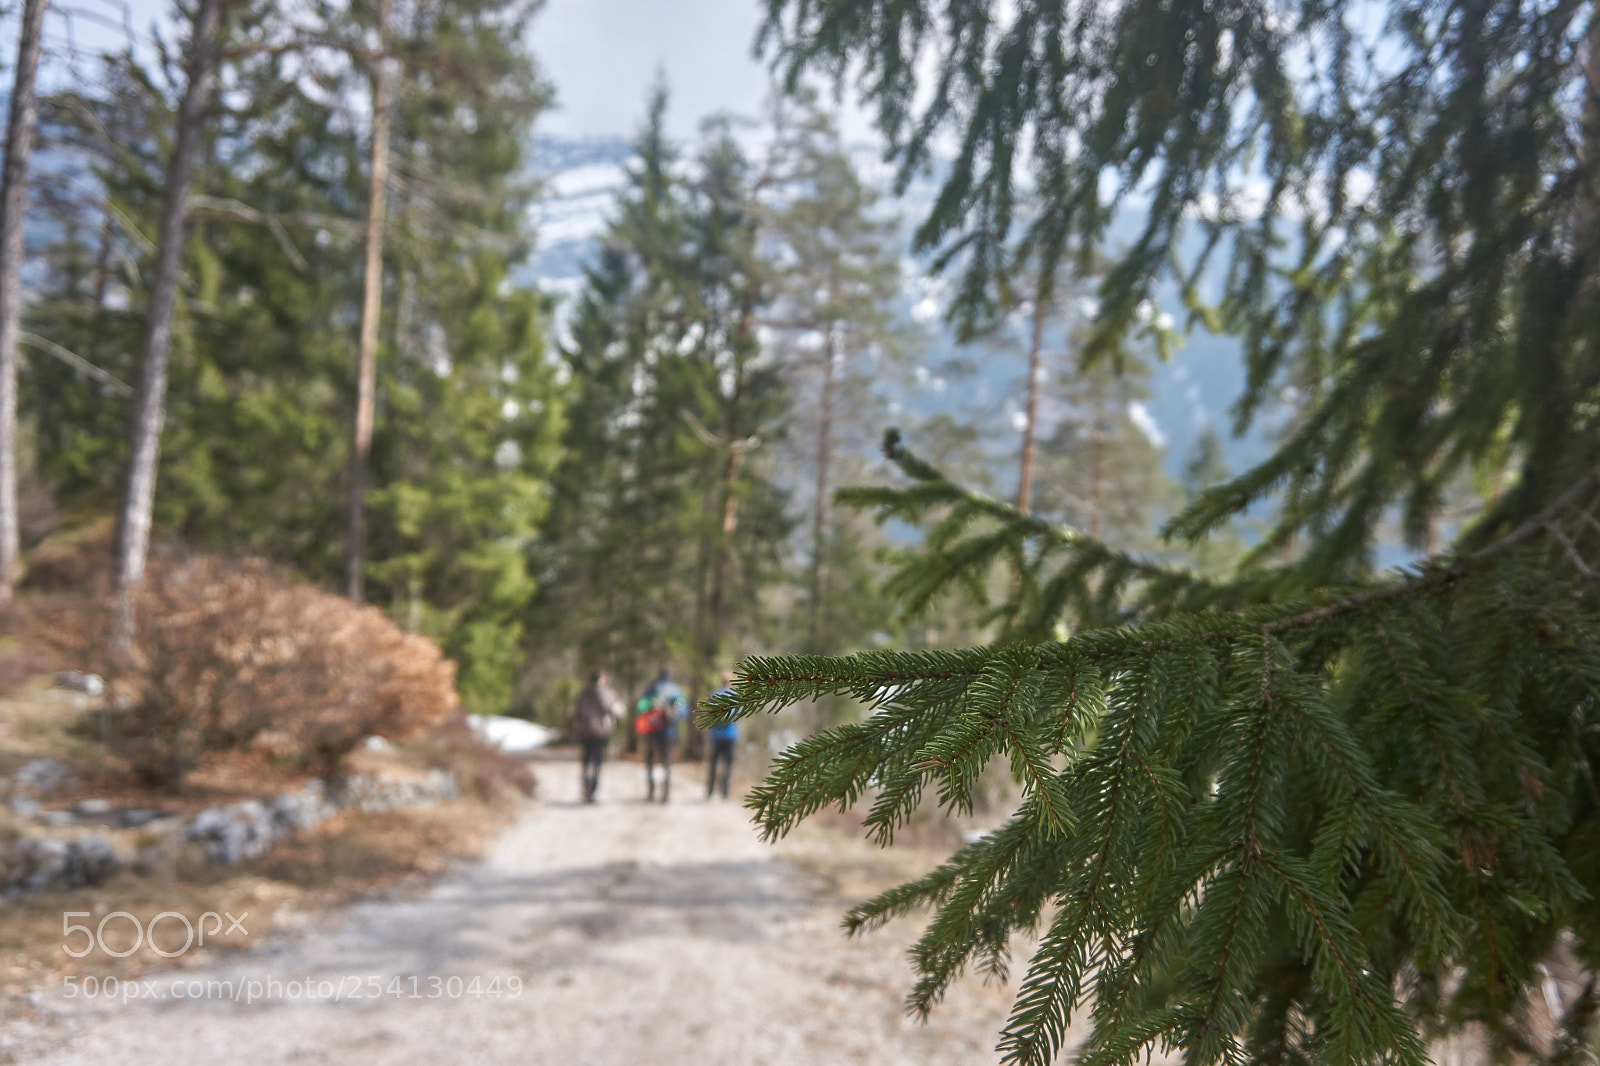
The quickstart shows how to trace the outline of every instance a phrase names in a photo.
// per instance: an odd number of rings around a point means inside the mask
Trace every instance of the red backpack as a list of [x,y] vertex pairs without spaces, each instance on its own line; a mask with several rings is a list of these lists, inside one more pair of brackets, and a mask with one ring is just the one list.
[[[648,736],[663,732],[669,727],[669,718],[664,700],[657,698],[649,703],[648,708],[640,711],[634,721],[634,729],[637,735]],[[644,706],[645,700],[641,699],[640,704]]]

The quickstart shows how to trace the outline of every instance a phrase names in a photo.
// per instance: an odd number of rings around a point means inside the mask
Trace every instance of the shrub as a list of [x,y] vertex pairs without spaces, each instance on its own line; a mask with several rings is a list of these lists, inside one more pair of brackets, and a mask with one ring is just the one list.
[[136,772],[147,781],[177,789],[205,751],[254,749],[320,772],[332,771],[344,755],[369,734],[400,740],[443,721],[456,706],[455,668],[432,640],[405,632],[376,608],[359,606],[310,586],[280,580],[262,561],[232,562],[203,557],[153,567],[139,598],[134,677],[118,681],[132,690],[131,705],[118,715],[117,734]]

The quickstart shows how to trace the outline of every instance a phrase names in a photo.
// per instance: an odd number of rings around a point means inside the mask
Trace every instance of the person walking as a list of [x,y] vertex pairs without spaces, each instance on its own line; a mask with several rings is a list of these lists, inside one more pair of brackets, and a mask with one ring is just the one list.
[[[739,735],[739,723],[735,721],[714,727],[710,732],[711,746],[706,797],[710,800],[717,790],[718,772],[721,767],[721,795],[725,800],[729,795],[731,769]],[[731,694],[732,671],[724,675],[724,686],[713,695]]]
[[573,731],[581,747],[580,762],[584,803],[595,803],[602,763],[612,733],[624,710],[623,703],[610,687],[608,675],[602,670],[596,670],[575,702],[572,724]]
[[647,802],[656,800],[659,767],[660,801],[665,804],[669,799],[672,750],[677,733],[677,724],[687,715],[688,703],[686,693],[672,680],[669,669],[663,667],[658,678],[647,689],[637,704],[636,731],[644,738],[648,787]]

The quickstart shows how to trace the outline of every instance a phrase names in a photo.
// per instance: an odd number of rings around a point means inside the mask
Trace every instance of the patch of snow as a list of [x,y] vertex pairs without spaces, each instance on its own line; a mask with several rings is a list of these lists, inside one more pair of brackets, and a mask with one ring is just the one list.
[[473,730],[487,744],[509,753],[530,752],[546,746],[556,739],[557,732],[552,728],[521,719],[504,716],[480,715],[468,715],[468,721]]
[[1133,401],[1128,404],[1127,410],[1130,419],[1151,444],[1158,448],[1164,448],[1167,443],[1167,438],[1154,418],[1142,402]]

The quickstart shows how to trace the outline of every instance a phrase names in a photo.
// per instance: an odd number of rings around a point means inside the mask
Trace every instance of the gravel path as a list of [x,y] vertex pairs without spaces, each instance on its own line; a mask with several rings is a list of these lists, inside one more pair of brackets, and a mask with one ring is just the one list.
[[[154,998],[114,1004],[49,995],[44,1005],[52,1021],[15,1051],[19,1063],[138,1066],[317,1063],[719,1066],[855,1063],[987,1063],[1010,996],[972,981],[958,987],[926,1027],[904,1017],[900,1001],[912,978],[903,952],[917,930],[914,922],[853,942],[837,932],[841,909],[894,876],[868,846],[817,830],[775,849],[760,843],[737,804],[704,802],[686,774],[671,806],[645,805],[632,798],[640,768],[609,764],[600,805],[563,802],[577,793],[575,767],[544,763],[540,786],[547,797],[501,837],[487,860],[445,879],[421,898],[358,904],[315,928],[282,936],[210,969],[167,971],[153,980]],[[202,998],[172,999],[174,981]]]

